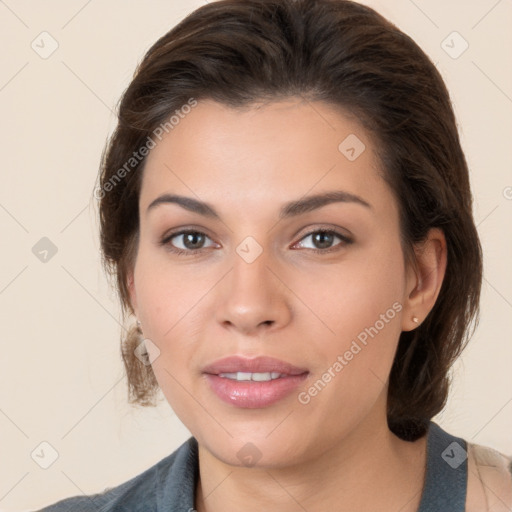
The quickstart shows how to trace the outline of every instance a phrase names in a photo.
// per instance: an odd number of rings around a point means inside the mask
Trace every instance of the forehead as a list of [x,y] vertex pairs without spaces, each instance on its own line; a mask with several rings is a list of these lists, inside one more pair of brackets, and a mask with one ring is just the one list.
[[228,206],[243,205],[256,208],[263,203],[280,205],[284,201],[328,190],[342,189],[373,202],[389,203],[390,191],[382,177],[372,140],[361,124],[338,108],[321,102],[309,102],[296,98],[237,109],[209,100],[200,101],[169,130],[149,153],[145,166],[140,200],[141,210],[146,208],[157,195],[164,193],[177,193],[200,198],[205,201]]

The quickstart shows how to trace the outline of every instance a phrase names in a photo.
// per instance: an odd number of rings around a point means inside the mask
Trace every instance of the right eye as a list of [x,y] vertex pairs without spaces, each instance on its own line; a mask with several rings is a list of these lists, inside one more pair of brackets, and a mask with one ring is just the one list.
[[169,249],[169,250],[178,254],[193,254],[209,247],[216,246],[213,242],[208,246],[204,245],[206,240],[211,240],[205,233],[195,230],[182,230],[173,233],[167,234],[161,242],[162,245]]

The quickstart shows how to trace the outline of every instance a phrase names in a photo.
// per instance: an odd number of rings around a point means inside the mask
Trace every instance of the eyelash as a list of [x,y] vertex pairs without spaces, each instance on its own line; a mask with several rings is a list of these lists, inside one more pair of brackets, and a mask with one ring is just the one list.
[[[190,249],[186,250],[177,248],[170,243],[172,239],[177,236],[189,234],[199,234],[209,238],[206,233],[193,229],[189,229],[187,230],[182,230],[171,233],[167,235],[161,240],[160,245],[165,247],[170,251],[178,255],[192,256],[209,249],[209,248]],[[307,248],[306,250],[323,254],[330,253],[340,249],[342,246],[352,244],[353,240],[337,231],[332,229],[317,229],[304,234],[303,237],[298,241],[300,241],[309,236],[320,233],[333,235],[341,239],[341,242],[327,249],[311,249]]]

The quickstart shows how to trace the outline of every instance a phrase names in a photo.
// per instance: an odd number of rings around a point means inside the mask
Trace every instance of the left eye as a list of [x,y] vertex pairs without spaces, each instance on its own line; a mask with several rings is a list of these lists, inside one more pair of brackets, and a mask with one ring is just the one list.
[[[341,235],[341,234],[331,230],[318,230],[308,234],[304,237],[303,237],[299,243],[300,247],[310,249],[317,250],[321,250],[330,249],[341,244],[332,245],[336,239],[343,243],[351,243],[351,241],[348,237]],[[312,247],[310,246],[308,247],[303,241],[303,240],[311,239]]]

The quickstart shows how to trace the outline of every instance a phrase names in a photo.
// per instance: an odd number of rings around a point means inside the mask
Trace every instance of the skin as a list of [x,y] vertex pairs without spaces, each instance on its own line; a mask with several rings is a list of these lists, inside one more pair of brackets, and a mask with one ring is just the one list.
[[[398,205],[382,174],[370,136],[356,120],[321,102],[309,103],[295,97],[238,111],[209,100],[202,101],[148,154],[140,197],[140,239],[136,258],[128,283],[133,311],[140,321],[145,337],[152,341],[153,369],[166,400],[199,443],[200,480],[196,494],[197,511],[319,510],[404,512],[417,510],[425,478],[426,437],[413,443],[400,440],[386,426],[386,401],[388,379],[400,332],[416,328],[433,306],[438,295],[446,267],[446,243],[442,232],[434,228],[423,245],[416,247],[417,270],[405,264],[400,243]],[[222,402],[210,389],[201,371],[205,365],[234,353],[249,357],[268,355],[309,370],[308,378],[297,392],[266,408],[244,409]],[[397,302],[402,308],[307,404],[300,403],[297,394],[310,388],[350,346],[360,332],[371,326]],[[288,219],[278,219],[282,204],[334,189],[360,196],[371,208],[352,202],[336,202]],[[152,201],[166,192],[206,201],[219,213],[220,220],[209,218],[174,204],[161,204],[147,211]],[[352,162],[337,147],[351,133],[363,142],[366,149]],[[263,252],[250,264],[235,249],[249,236],[256,240]],[[260,457],[252,467],[244,466],[236,453],[249,442],[256,446]],[[207,236],[186,246],[186,236],[178,235],[161,245],[164,236],[184,228],[193,228]],[[321,228],[333,229],[353,240],[348,244],[336,236],[323,247],[314,234]],[[173,244],[190,254],[172,253]]]

